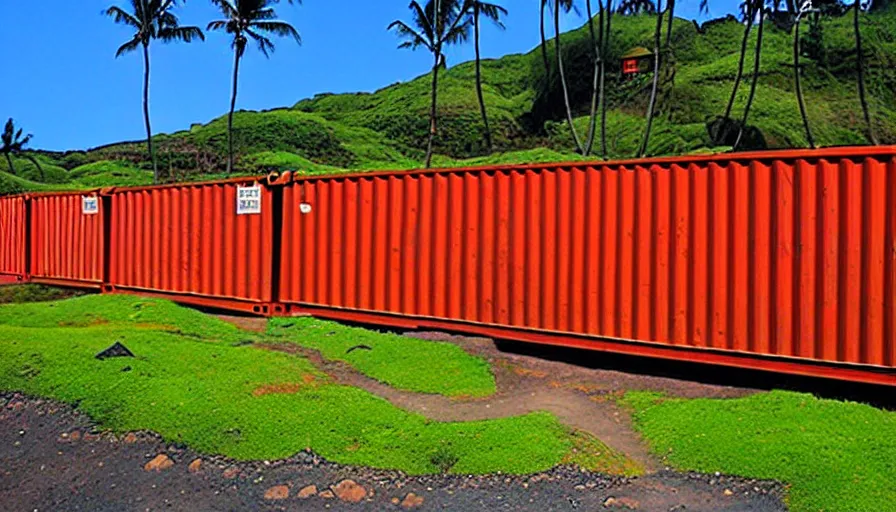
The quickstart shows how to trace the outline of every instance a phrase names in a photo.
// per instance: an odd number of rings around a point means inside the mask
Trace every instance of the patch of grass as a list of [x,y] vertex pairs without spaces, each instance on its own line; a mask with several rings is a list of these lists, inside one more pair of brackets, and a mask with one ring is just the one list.
[[31,328],[62,327],[81,327],[105,324],[126,324],[153,327],[170,331],[188,337],[236,342],[246,339],[248,335],[233,325],[194,310],[180,307],[171,302],[125,295],[88,295],[67,300],[55,302],[6,305],[0,306],[0,325]]
[[75,167],[70,173],[71,179],[84,188],[93,188],[113,186],[140,186],[152,184],[153,178],[152,173],[138,168],[126,162],[103,160]]
[[21,285],[0,286],[0,304],[44,302],[57,301],[82,295],[86,292],[78,290],[53,287],[35,284],[21,284]]
[[633,409],[635,424],[651,444],[652,449],[677,468],[705,472],[719,472],[763,479],[776,479],[791,484],[789,503],[793,511],[874,511],[891,509],[896,500],[896,413],[879,410],[867,405],[816,398],[811,395],[777,391],[731,400],[707,399],[665,399],[655,394],[631,392],[621,402]]
[[482,397],[496,392],[495,380],[486,361],[467,353],[461,348],[450,343],[426,341],[389,333],[349,327],[333,322],[309,318],[283,318],[270,320],[269,334],[318,351],[327,359],[346,362],[364,374],[398,389],[457,397]]
[[564,463],[575,465],[588,470],[607,474],[622,475],[631,477],[640,475],[644,473],[644,467],[610,448],[594,436],[582,431],[573,431],[572,435],[574,446],[564,459]]
[[[335,385],[303,358],[242,345],[212,342],[208,324],[201,328],[202,339],[144,325],[143,320],[159,321],[158,315],[184,333],[204,325],[191,312],[158,302],[139,311],[156,311],[152,318],[132,318],[135,304],[111,302],[89,306],[85,299],[74,299],[75,307],[61,302],[50,308],[19,304],[0,308],[0,389],[46,397],[74,404],[104,427],[119,432],[144,429],[158,432],[168,441],[186,444],[204,453],[219,454],[241,460],[281,459],[308,448],[334,462],[400,470],[415,474],[443,472],[475,474],[499,472],[529,474],[560,464],[577,443],[551,414],[539,413],[488,421],[440,423],[404,411],[360,389]],[[135,353],[136,358],[97,360],[94,355],[119,340]],[[54,327],[60,321],[84,319],[87,310],[102,315],[114,323],[84,327]]]

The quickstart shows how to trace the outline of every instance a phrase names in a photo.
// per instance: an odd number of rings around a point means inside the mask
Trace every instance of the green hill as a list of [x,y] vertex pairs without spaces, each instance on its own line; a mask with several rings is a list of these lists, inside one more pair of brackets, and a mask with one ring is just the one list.
[[[240,173],[260,173],[290,169],[313,173],[379,169],[405,169],[421,166],[428,127],[430,76],[424,75],[405,83],[398,83],[372,93],[321,94],[290,107],[261,112],[239,112],[235,117],[235,145],[238,153],[237,168]],[[496,153],[486,156],[474,84],[474,66],[471,61],[447,69],[439,82],[439,135],[436,142],[435,165],[495,164],[577,159],[566,123],[561,92],[555,73],[544,74],[538,47],[529,52],[483,62],[484,93],[491,120]],[[671,155],[726,149],[713,148],[706,124],[723,113],[734,81],[743,26],[731,16],[701,26],[678,18],[673,36],[675,81],[662,87],[649,155]],[[824,19],[810,37],[808,23],[803,29],[804,45],[810,53],[802,58],[805,96],[817,144],[825,146],[864,144],[863,123],[855,85],[856,56],[850,15]],[[748,123],[753,133],[748,149],[803,147],[807,145],[793,87],[792,33],[767,24],[756,97]],[[113,144],[84,152],[39,153],[48,170],[43,181],[26,159],[17,164],[23,182],[0,173],[0,193],[18,188],[47,187],[34,181],[72,187],[144,184],[151,180],[143,141]],[[619,57],[635,46],[651,47],[656,17],[647,15],[625,16],[614,16],[609,83],[608,150],[611,158],[633,157],[642,137],[650,86],[650,76],[623,82],[619,72]],[[885,143],[896,142],[896,6],[863,16],[870,104],[879,138]],[[212,177],[222,174],[226,160],[226,115],[205,125],[195,125],[188,130],[155,137],[160,168],[174,181]],[[592,68],[587,26],[562,35],[570,94],[581,138],[588,132]],[[751,53],[732,117],[740,117],[748,92],[753,60]],[[0,172],[7,171],[1,159]]]

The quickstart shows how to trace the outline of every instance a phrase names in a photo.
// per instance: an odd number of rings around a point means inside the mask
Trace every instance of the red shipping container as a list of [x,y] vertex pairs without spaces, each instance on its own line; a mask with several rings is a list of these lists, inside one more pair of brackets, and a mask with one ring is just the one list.
[[623,353],[896,385],[896,147],[877,147],[702,156],[619,162],[496,167],[299,178],[284,188],[279,299],[294,312],[401,327],[431,328]]
[[102,285],[104,269],[104,213],[101,201],[96,192],[75,192],[30,195],[30,278],[36,282],[84,287],[98,287]]
[[0,197],[0,283],[8,283],[21,281],[25,278],[26,232],[26,222],[25,199],[22,195],[11,197]]
[[[107,291],[134,292],[164,297],[181,302],[267,314],[271,312],[273,233],[273,206],[269,189],[251,180],[242,179],[210,183],[114,190],[109,192],[112,215],[110,227],[109,276]],[[245,197],[238,202],[239,192]]]

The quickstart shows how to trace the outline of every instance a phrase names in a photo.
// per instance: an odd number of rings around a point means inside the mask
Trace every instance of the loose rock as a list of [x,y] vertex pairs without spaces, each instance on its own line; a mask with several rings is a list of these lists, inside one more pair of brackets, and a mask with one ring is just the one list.
[[298,498],[302,499],[306,499],[311,497],[317,495],[318,491],[316,485],[309,485],[303,488],[297,493]]
[[144,465],[144,469],[147,471],[153,471],[160,472],[173,466],[174,462],[166,455],[160,454],[153,459],[149,462]]
[[338,483],[336,486],[332,487],[332,490],[336,496],[342,501],[352,503],[357,503],[363,500],[367,495],[366,489],[352,480],[347,479]]
[[413,493],[408,493],[405,497],[403,501],[401,502],[401,506],[406,509],[409,509],[421,506],[424,502],[424,498]]
[[199,472],[201,468],[202,460],[198,458],[193,461],[192,461],[188,467],[188,471],[195,474]]
[[332,491],[328,490],[326,490],[319,493],[319,497],[323,498],[324,499],[332,499],[336,496],[335,495]]
[[226,479],[231,479],[235,478],[239,475],[240,471],[239,468],[235,467],[231,467],[226,469],[223,473],[223,477]]
[[132,432],[130,432],[124,437],[123,441],[128,444],[132,444],[136,443],[138,439],[137,438],[136,434]]
[[289,498],[289,487],[285,485],[280,485],[269,488],[264,495],[264,499],[269,501],[276,500],[283,500]]

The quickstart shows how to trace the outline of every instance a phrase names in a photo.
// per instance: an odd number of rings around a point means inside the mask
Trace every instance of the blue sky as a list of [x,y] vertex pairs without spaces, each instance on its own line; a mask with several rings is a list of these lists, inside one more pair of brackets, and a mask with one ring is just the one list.
[[[32,147],[56,150],[83,149],[117,141],[140,139],[144,133],[141,102],[142,58],[138,52],[115,59],[116,48],[131,37],[128,27],[115,25],[101,13],[111,5],[127,6],[125,0],[43,0],[28,2],[28,10],[14,8],[15,2],[0,2],[0,46],[4,51],[0,97],[0,123],[11,117],[34,136]],[[391,20],[408,18],[408,0],[341,0],[304,0],[303,5],[280,4],[277,9],[281,18],[292,23],[303,35],[303,47],[284,39],[268,61],[252,47],[241,65],[239,109],[264,109],[290,105],[321,92],[372,91],[399,81],[406,81],[427,72],[430,58],[422,51],[397,50],[397,38],[385,30]],[[205,123],[228,110],[233,54],[225,34],[211,33],[203,43],[151,46],[151,111],[154,133],[178,131],[198,122]],[[503,0],[510,13],[505,32],[486,26],[482,37],[484,58],[529,51],[538,44],[538,3],[534,0]],[[221,16],[207,0],[190,0],[177,11],[183,24],[204,25]],[[469,46],[448,51],[449,66],[473,59],[473,48]],[[697,0],[679,0],[679,16],[697,17]],[[733,10],[736,0],[717,0],[710,15],[719,16]],[[572,14],[563,18],[562,31],[583,25],[585,17]]]

